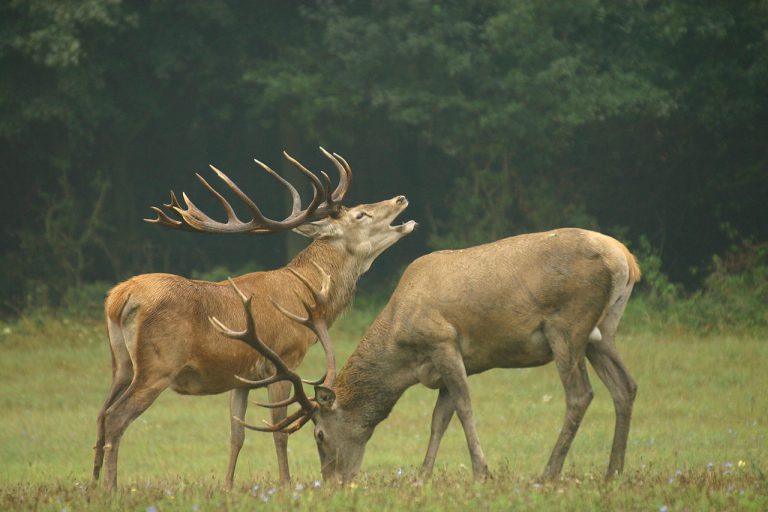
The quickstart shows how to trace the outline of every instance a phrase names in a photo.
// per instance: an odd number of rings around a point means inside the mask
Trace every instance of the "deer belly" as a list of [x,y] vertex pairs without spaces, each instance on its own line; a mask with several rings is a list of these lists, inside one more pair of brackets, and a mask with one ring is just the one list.
[[228,391],[241,384],[234,379],[232,372],[207,373],[199,370],[200,369],[190,366],[186,366],[174,376],[171,382],[170,387],[176,392],[183,395],[208,395],[217,394]]
[[481,341],[472,341],[462,344],[462,352],[465,365],[468,374],[478,373],[493,368],[520,368],[541,366],[547,364],[553,360],[553,355],[547,339],[539,329],[528,336],[492,339],[488,339]]

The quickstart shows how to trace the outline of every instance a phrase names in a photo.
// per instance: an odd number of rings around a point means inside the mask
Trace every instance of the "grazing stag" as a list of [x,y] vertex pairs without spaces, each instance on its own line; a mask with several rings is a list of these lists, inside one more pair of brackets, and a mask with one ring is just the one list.
[[[467,439],[475,478],[485,478],[489,472],[475,427],[467,377],[494,368],[536,367],[555,361],[565,392],[566,412],[563,427],[542,476],[548,480],[559,476],[567,453],[593,395],[584,360],[588,359],[613,397],[616,415],[615,432],[608,469],[609,476],[622,471],[636,385],[619,357],[614,336],[632,289],[641,276],[636,260],[623,244],[600,233],[570,228],[513,237],[463,250],[439,251],[419,258],[407,268],[391,298],[334,381],[327,379],[316,390],[316,399],[293,416],[301,422],[312,416],[323,477],[348,483],[360,469],[366,444],[377,424],[386,418],[403,392],[417,382],[439,391],[433,414],[430,439],[421,472],[431,475],[439,444],[453,413],[457,412]],[[299,423],[281,424],[288,433]]]
[[[232,390],[230,409],[232,417],[244,417],[250,385],[235,378],[235,374],[251,380],[265,378],[269,366],[262,356],[245,345],[231,343],[208,323],[209,315],[230,322],[241,310],[238,295],[228,284],[192,280],[170,274],[147,274],[133,277],[110,290],[105,306],[112,361],[112,385],[98,417],[93,477],[96,481],[104,464],[106,488],[116,488],[118,450],[121,437],[128,426],[153,403],[160,393],[168,387],[181,394],[206,395]],[[248,222],[240,220],[227,200],[198,175],[200,181],[226,210],[227,222],[219,222],[206,215],[183,194],[184,207],[173,194],[165,209],[153,208],[159,217],[149,221],[180,230],[214,233],[268,234],[292,229],[315,240],[283,269],[252,273],[233,279],[241,289],[258,297],[249,306],[249,314],[257,319],[259,334],[269,340],[271,349],[283,359],[289,368],[296,368],[316,338],[310,332],[282,316],[266,297],[270,297],[289,308],[304,302],[309,292],[292,277],[292,272],[299,272],[308,279],[320,278],[315,264],[327,269],[333,280],[328,292],[327,319],[329,325],[349,305],[359,278],[382,252],[415,228],[414,221],[395,226],[390,224],[409,205],[404,195],[376,203],[347,208],[341,205],[351,182],[351,170],[344,158],[321,149],[325,156],[334,164],[341,176],[338,186],[332,192],[329,176],[322,172],[323,181],[290,156],[284,156],[313,183],[314,196],[306,209],[302,209],[300,196],[294,187],[263,163],[256,162],[287,189],[293,200],[292,213],[282,221],[266,218],[253,201],[240,190],[223,172],[211,167],[217,175],[246,206],[252,216]],[[243,425],[232,418],[229,462],[226,478],[227,488],[232,486],[237,458],[244,439]],[[286,416],[286,406],[280,405],[290,393],[288,382],[273,382],[268,388],[269,400],[279,405],[272,411],[272,420],[279,423]],[[274,436],[281,482],[290,481],[287,453],[287,434],[277,431]]]

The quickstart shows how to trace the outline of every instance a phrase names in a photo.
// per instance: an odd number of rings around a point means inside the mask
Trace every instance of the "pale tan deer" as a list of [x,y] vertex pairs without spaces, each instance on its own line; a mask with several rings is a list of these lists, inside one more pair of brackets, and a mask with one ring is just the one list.
[[555,361],[565,392],[566,410],[564,424],[542,476],[554,480],[561,472],[564,459],[593,395],[585,364],[587,358],[612,395],[617,416],[607,475],[622,472],[636,385],[618,355],[615,343],[616,330],[640,270],[633,255],[619,241],[597,232],[568,228],[547,232],[522,235],[462,250],[440,251],[419,258],[407,268],[391,298],[334,381],[327,379],[316,388],[316,398],[308,405],[301,401],[302,408],[287,422],[278,426],[288,433],[313,418],[323,477],[348,483],[360,469],[366,444],[378,423],[385,419],[403,392],[417,382],[439,391],[432,419],[431,435],[421,472],[427,477],[431,474],[439,444],[454,411],[458,413],[468,443],[474,475],[482,479],[489,473],[473,419],[467,376],[495,368],[537,367]]
[[[237,293],[227,284],[192,280],[169,274],[146,274],[133,277],[110,290],[105,306],[112,359],[112,385],[98,417],[93,478],[98,481],[102,463],[105,467],[105,484],[108,489],[116,488],[119,441],[128,425],[147,409],[164,389],[169,387],[180,394],[204,395],[233,390],[230,406],[231,417],[244,417],[250,385],[235,378],[235,374],[251,379],[265,378],[268,366],[263,356],[242,344],[234,344],[216,331],[208,322],[209,315],[228,321],[243,315]],[[415,228],[413,220],[396,226],[390,224],[409,204],[403,195],[385,201],[348,208],[341,206],[351,180],[351,170],[345,159],[321,149],[340,173],[341,179],[335,190],[331,191],[330,178],[323,172],[323,181],[287,154],[286,158],[311,181],[315,194],[306,209],[302,209],[300,196],[296,189],[266,165],[256,161],[289,191],[293,199],[292,215],[281,221],[265,218],[255,204],[220,170],[212,168],[249,210],[253,218],[245,223],[238,218],[229,202],[198,175],[201,182],[217,199],[227,213],[227,222],[215,221],[200,210],[183,194],[185,206],[181,205],[173,193],[165,211],[155,207],[158,218],[150,221],[174,228],[198,232],[266,234],[292,229],[315,240],[284,268],[244,275],[233,279],[241,289],[256,296],[248,311],[257,320],[259,332],[291,369],[297,366],[316,339],[310,332],[281,315],[266,298],[272,298],[291,308],[303,303],[310,294],[292,275],[295,270],[312,279],[319,278],[318,263],[331,274],[334,284],[328,289],[327,323],[331,323],[350,304],[359,278],[382,252]],[[244,440],[243,426],[232,418],[230,455],[225,483],[231,488],[238,455]],[[267,388],[270,401],[278,403],[272,414],[273,421],[279,422],[286,414],[286,407],[278,405],[288,396],[291,387],[284,382],[275,382]],[[287,434],[275,430],[275,443],[281,482],[290,481],[287,453]]]

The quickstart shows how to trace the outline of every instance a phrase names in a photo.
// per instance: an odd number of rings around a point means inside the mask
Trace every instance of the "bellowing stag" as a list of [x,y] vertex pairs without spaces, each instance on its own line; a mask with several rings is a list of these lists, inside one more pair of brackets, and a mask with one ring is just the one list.
[[[106,488],[116,488],[119,441],[128,426],[153,403],[160,393],[169,387],[180,394],[207,395],[232,390],[230,407],[231,417],[244,417],[250,385],[235,378],[235,374],[251,380],[264,378],[270,366],[261,354],[225,338],[207,320],[211,315],[228,322],[240,317],[242,308],[238,295],[228,284],[192,280],[169,274],[143,274],[121,283],[110,291],[105,306],[112,361],[112,384],[98,417],[93,478],[97,481],[104,464]],[[331,192],[330,179],[323,171],[323,181],[286,153],[286,158],[313,183],[314,197],[304,210],[297,190],[264,163],[256,162],[288,190],[293,200],[292,212],[284,221],[265,218],[255,203],[218,169],[211,167],[250,211],[252,219],[244,222],[238,218],[229,202],[201,177],[197,176],[228,214],[226,223],[214,220],[199,209],[183,194],[184,207],[173,193],[166,209],[154,208],[159,217],[150,221],[176,229],[199,232],[265,234],[294,230],[314,240],[283,269],[248,274],[233,279],[241,289],[257,297],[249,306],[249,314],[257,320],[259,334],[269,341],[269,347],[294,369],[317,338],[279,313],[267,296],[290,308],[306,302],[310,292],[292,276],[295,271],[312,280],[320,279],[316,264],[327,270],[333,280],[328,292],[327,321],[330,325],[351,301],[359,278],[382,252],[415,228],[414,221],[395,226],[390,224],[409,204],[404,196],[348,208],[342,205],[351,180],[351,170],[344,158],[321,149],[341,174],[339,185]],[[226,479],[227,488],[232,486],[237,458],[245,437],[242,424],[232,418],[230,455]],[[274,436],[281,482],[290,481],[287,453],[287,434],[276,430]],[[291,388],[286,382],[275,382],[267,388],[270,401],[280,404],[286,399]],[[286,407],[273,408],[272,420],[278,423],[286,416]]]

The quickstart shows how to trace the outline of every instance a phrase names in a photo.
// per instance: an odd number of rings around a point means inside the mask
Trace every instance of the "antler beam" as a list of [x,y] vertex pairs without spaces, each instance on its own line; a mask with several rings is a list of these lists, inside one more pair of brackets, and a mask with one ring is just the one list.
[[292,210],[290,215],[281,221],[265,217],[256,204],[223,172],[210,164],[210,168],[245,205],[252,216],[251,220],[245,222],[238,218],[231,204],[199,174],[195,174],[201,183],[222,206],[227,214],[226,222],[216,221],[199,209],[189,198],[186,193],[182,193],[183,205],[179,202],[175,193],[171,190],[171,201],[161,207],[150,207],[157,215],[157,219],[143,219],[147,221],[175,229],[194,232],[268,234],[292,229],[306,223],[334,215],[341,209],[343,200],[347,193],[352,177],[351,168],[340,155],[328,153],[325,149],[320,148],[323,154],[332,162],[339,172],[340,180],[335,190],[330,192],[330,178],[325,172],[321,172],[324,182],[299,162],[285,152],[283,154],[288,161],[310,180],[313,188],[313,197],[306,209],[302,209],[300,194],[291,184],[263,162],[254,161],[280,183],[292,197]]

